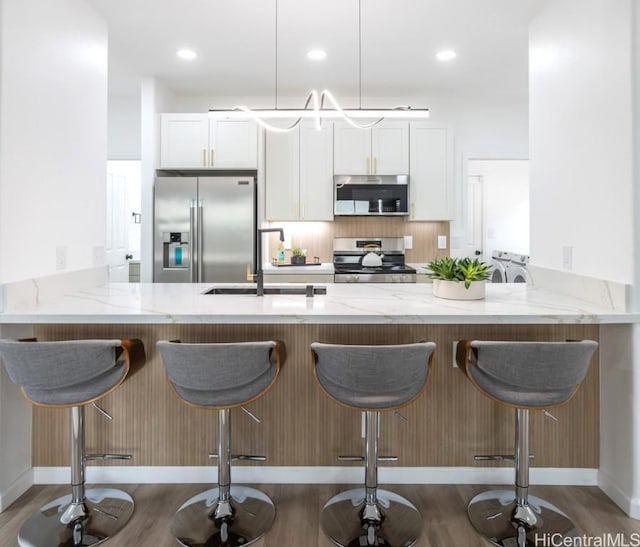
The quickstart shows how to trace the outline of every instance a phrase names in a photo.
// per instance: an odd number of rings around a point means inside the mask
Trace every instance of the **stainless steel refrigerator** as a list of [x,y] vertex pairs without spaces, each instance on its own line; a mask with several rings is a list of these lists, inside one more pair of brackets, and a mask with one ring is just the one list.
[[256,180],[252,175],[227,177],[187,177],[177,176],[156,178],[154,192],[154,282],[247,282],[247,270],[255,271],[256,211]]

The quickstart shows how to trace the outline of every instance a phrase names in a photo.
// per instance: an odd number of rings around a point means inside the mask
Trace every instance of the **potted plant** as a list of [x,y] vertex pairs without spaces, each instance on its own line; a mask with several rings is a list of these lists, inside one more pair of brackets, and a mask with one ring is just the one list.
[[293,247],[291,251],[292,254],[291,259],[291,264],[306,264],[306,250],[302,249],[299,247]]
[[485,298],[485,282],[490,276],[490,265],[475,258],[457,258],[445,257],[431,262],[427,266],[429,279],[433,279],[433,293],[436,297],[461,300],[475,300]]

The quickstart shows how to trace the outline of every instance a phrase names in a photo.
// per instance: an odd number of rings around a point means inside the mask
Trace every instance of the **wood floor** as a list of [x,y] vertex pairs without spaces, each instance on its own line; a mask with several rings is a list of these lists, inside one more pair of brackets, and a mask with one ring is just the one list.
[[[412,486],[401,485],[389,488],[409,498],[419,509],[424,519],[424,534],[416,545],[422,547],[484,547],[488,545],[477,537],[466,517],[466,502],[478,492],[489,488],[485,486],[444,486],[440,485]],[[318,514],[325,501],[344,488],[338,485],[259,485],[261,489],[271,496],[277,506],[277,516],[273,527],[264,539],[254,545],[261,547],[330,547],[331,543],[324,538],[318,526]],[[116,547],[173,547],[177,545],[169,532],[172,516],[181,503],[209,486],[189,484],[185,485],[126,485],[122,486],[135,498],[136,506],[132,519],[124,529],[105,545]],[[531,492],[543,497],[559,506],[574,519],[580,533],[590,536],[601,536],[605,534],[624,534],[629,542],[632,534],[640,534],[640,522],[629,518],[596,487],[532,487]],[[0,516],[0,547],[15,547],[17,533],[22,522],[33,510],[67,491],[65,486],[34,486]]]

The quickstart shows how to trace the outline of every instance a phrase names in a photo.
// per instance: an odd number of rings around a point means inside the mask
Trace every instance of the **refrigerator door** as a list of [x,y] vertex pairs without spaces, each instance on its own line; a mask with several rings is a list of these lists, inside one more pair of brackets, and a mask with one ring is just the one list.
[[201,264],[202,276],[200,282],[247,282],[247,268],[254,272],[255,268],[256,200],[256,187],[254,177],[246,177],[199,177],[198,182],[198,201],[201,207],[201,235],[198,246],[202,248]]
[[160,177],[155,180],[154,193],[154,282],[190,282],[195,281],[193,263],[195,256],[193,252],[194,247],[193,242],[197,192],[197,177]]

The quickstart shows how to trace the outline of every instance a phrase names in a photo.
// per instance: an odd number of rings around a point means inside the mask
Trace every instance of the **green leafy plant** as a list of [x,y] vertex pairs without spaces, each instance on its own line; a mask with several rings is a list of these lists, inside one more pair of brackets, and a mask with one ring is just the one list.
[[292,257],[293,256],[299,256],[303,257],[306,256],[306,250],[302,249],[299,247],[293,247],[291,250]]
[[436,279],[460,282],[464,282],[466,290],[470,287],[472,281],[480,281],[487,280],[490,276],[490,265],[475,258],[468,258],[470,257],[458,258],[445,257],[443,258],[434,260],[427,265],[428,272],[427,275],[430,279]]

